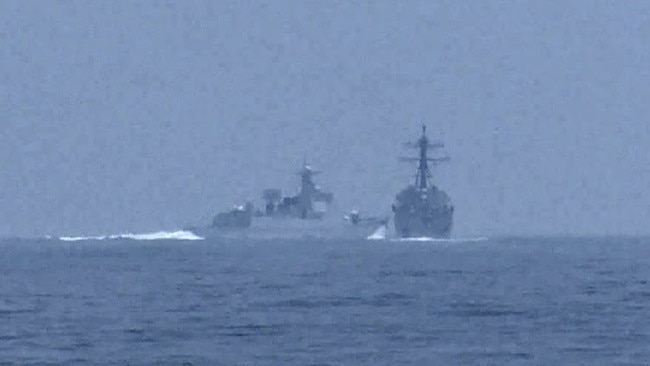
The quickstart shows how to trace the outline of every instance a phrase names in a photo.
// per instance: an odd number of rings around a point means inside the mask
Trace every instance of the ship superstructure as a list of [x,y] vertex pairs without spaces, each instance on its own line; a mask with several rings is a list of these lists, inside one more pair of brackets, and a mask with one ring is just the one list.
[[313,176],[321,172],[312,169],[306,162],[299,174],[301,178],[301,185],[300,190],[295,196],[283,197],[279,189],[265,189],[262,197],[265,202],[265,207],[263,212],[258,212],[256,216],[281,217],[288,217],[304,219],[319,219],[323,218],[333,200],[333,194],[322,190],[319,186],[314,183]]

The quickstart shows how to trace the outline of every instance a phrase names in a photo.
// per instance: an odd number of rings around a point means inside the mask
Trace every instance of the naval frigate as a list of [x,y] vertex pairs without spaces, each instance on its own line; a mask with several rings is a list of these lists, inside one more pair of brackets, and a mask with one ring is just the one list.
[[398,193],[392,206],[395,233],[398,237],[405,238],[423,237],[434,238],[449,238],[452,229],[454,208],[448,194],[431,183],[431,172],[428,164],[435,165],[449,160],[448,156],[433,158],[428,157],[428,149],[440,149],[445,147],[441,141],[431,142],[426,135],[426,126],[422,125],[422,136],[415,143],[407,143],[407,146],[419,150],[419,157],[413,157],[399,158],[405,162],[418,162],[414,185],[410,185]]
[[320,173],[305,162],[302,168],[298,173],[300,177],[300,188],[297,194],[283,197],[281,190],[276,188],[265,189],[262,193],[263,204],[261,209],[256,209],[254,205],[250,202],[216,214],[209,225],[185,228],[196,235],[206,238],[239,238],[262,239],[293,239],[308,238],[329,239],[333,238],[348,239],[368,238],[378,231],[387,227],[389,218],[363,217],[355,209],[342,217],[330,214],[330,209],[334,200],[333,194],[320,188],[314,181],[314,176]]

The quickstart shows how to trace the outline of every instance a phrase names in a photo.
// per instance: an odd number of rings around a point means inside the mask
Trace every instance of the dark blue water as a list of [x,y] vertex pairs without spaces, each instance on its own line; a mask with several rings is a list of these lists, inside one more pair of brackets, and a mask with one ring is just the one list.
[[527,365],[650,365],[650,239],[603,238],[599,239],[564,239],[504,239],[462,243],[402,242],[326,242],[98,241],[70,242],[5,240],[0,243],[0,364],[23,365]]

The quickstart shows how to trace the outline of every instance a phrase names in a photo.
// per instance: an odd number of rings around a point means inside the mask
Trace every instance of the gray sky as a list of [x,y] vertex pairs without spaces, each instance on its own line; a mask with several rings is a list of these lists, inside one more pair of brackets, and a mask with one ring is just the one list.
[[259,199],[262,188],[278,187],[291,194],[298,187],[295,173],[305,157],[323,171],[319,183],[334,192],[340,210],[355,207],[368,213],[388,213],[395,193],[413,179],[414,167],[399,163],[395,157],[409,153],[400,144],[418,137],[421,122],[427,124],[432,135],[444,137],[452,162],[435,170],[437,184],[451,195],[456,207],[455,235],[649,233],[650,85],[649,65],[650,1],[277,1],[4,1],[0,4],[0,236],[97,234],[171,229],[207,221],[213,213],[246,199]]

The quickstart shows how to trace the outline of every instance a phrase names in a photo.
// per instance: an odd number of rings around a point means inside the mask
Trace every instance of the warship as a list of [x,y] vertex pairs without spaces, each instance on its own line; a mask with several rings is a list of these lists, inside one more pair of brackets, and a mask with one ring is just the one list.
[[395,235],[400,238],[414,238],[418,237],[437,238],[449,238],[452,229],[454,208],[450,198],[446,193],[431,183],[431,175],[429,164],[436,165],[450,160],[448,156],[433,158],[428,157],[428,150],[444,148],[444,144],[438,141],[432,142],[426,137],[426,126],[422,125],[422,135],[415,143],[407,143],[407,146],[419,150],[419,156],[400,158],[403,162],[418,162],[414,185],[410,185],[398,193],[392,206]]
[[314,176],[320,173],[305,162],[302,168],[298,173],[300,177],[300,188],[297,194],[283,197],[280,189],[272,188],[263,190],[262,195],[263,204],[261,209],[256,209],[254,205],[250,202],[216,214],[209,225],[185,228],[196,235],[205,238],[239,238],[262,239],[289,239],[312,238],[329,239],[334,238],[347,239],[364,238],[372,237],[379,229],[384,231],[390,218],[368,217],[362,217],[358,211],[354,210],[343,216],[332,215],[330,211],[334,198],[333,194],[320,188],[314,181]]

